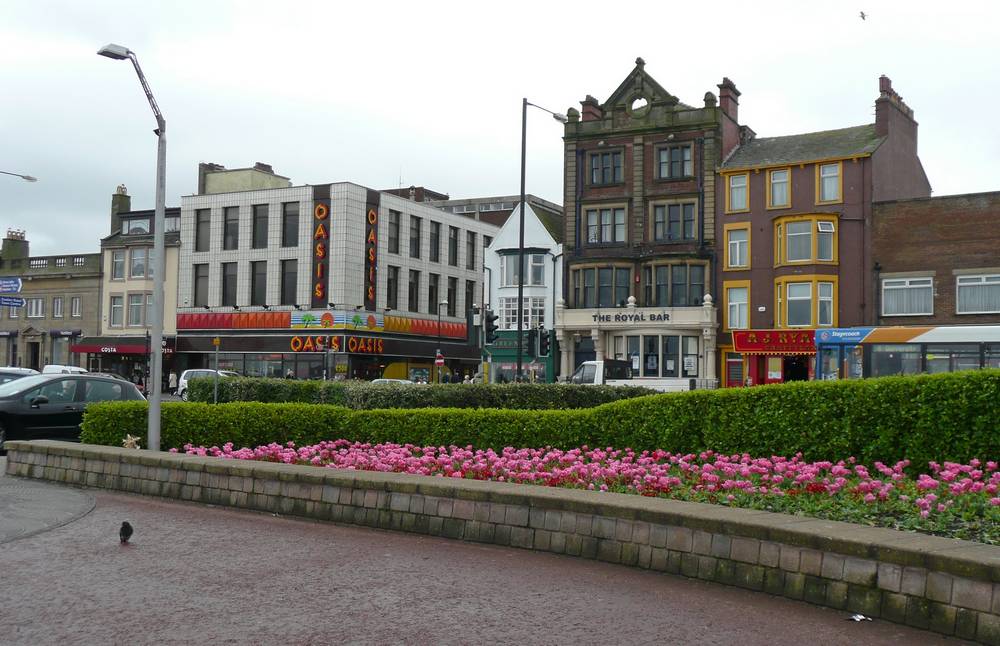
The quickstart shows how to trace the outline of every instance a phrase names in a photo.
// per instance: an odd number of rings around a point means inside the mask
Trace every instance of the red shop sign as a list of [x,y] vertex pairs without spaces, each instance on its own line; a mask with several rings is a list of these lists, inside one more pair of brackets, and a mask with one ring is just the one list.
[[815,330],[736,330],[732,331],[734,351],[741,353],[772,354],[815,354]]

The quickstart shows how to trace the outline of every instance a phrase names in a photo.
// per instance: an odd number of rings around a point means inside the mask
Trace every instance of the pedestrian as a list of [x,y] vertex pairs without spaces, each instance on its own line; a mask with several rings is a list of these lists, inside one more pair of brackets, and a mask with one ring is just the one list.
[[462,383],[465,384],[472,384],[473,382],[471,377],[467,374],[466,374],[464,378]]
[[295,379],[295,376],[293,370],[289,368],[286,373],[285,378],[288,379]]
[[174,370],[170,370],[168,377],[168,392],[172,395],[176,395],[177,385],[177,376]]

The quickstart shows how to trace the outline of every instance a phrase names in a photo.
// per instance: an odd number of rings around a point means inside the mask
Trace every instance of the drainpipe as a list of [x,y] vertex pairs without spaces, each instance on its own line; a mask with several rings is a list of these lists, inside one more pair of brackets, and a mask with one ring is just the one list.
[[704,221],[704,202],[705,198],[704,191],[704,138],[699,136],[696,140],[698,145],[697,166],[697,176],[699,196],[698,207],[698,219],[699,223],[698,232],[699,252],[704,248],[704,230],[705,226]]

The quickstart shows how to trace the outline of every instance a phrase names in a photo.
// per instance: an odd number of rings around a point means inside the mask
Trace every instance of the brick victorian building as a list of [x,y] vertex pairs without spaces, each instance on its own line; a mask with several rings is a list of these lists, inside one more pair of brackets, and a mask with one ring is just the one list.
[[713,282],[716,234],[716,171],[722,159],[739,144],[740,130],[736,120],[737,89],[727,80],[720,85],[720,101],[709,91],[700,107],[681,103],[645,71],[641,57],[632,71],[603,104],[587,95],[580,111],[570,108],[565,129],[564,301],[556,309],[556,330],[562,353],[561,374],[569,375],[583,360],[609,358],[629,360],[637,376],[684,379],[699,378],[715,383],[716,310],[709,296]]
[[[835,130],[762,139],[742,126],[740,145],[722,163],[715,191],[719,269],[714,289],[720,296],[722,323],[719,345],[723,385],[770,383],[812,378],[815,373],[815,330],[871,324],[876,320],[878,296],[873,277],[873,216],[875,202],[929,197],[930,186],[917,155],[917,121],[885,75],[879,81],[875,123]],[[736,119],[735,106],[726,112]]]

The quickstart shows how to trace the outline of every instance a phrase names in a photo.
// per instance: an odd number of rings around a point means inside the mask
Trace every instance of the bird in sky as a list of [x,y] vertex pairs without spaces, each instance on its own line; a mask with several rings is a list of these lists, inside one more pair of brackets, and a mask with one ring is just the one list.
[[133,528],[129,522],[126,521],[122,523],[119,534],[121,543],[126,545],[133,534]]
[[859,15],[862,20],[865,20],[867,16],[865,12],[863,11],[861,11]]

